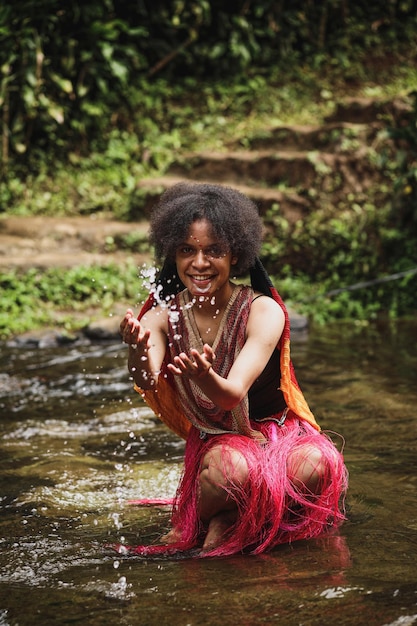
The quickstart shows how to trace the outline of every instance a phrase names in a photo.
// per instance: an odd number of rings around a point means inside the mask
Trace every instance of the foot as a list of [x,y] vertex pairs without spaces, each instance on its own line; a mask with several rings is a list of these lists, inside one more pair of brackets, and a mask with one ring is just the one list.
[[179,528],[174,527],[167,533],[160,538],[160,543],[168,545],[178,543],[180,540],[181,542],[182,534]]
[[212,550],[218,547],[222,542],[227,532],[234,523],[236,516],[235,514],[225,513],[220,513],[212,518],[209,523],[207,534],[205,538],[202,550],[203,552]]

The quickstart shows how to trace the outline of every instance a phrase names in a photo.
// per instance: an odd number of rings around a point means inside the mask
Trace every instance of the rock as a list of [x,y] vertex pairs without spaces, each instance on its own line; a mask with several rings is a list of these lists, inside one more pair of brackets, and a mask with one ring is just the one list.
[[95,321],[88,325],[82,330],[85,337],[92,341],[121,341],[119,329],[120,322],[120,318],[105,318]]
[[308,319],[306,316],[296,312],[296,311],[288,309],[288,313],[290,318],[290,323],[291,331],[295,332],[296,331],[304,331],[308,329],[309,324]]
[[27,348],[51,348],[80,342],[80,336],[75,334],[62,333],[59,331],[52,329],[38,329],[40,330],[26,332],[7,341],[6,344],[8,347]]

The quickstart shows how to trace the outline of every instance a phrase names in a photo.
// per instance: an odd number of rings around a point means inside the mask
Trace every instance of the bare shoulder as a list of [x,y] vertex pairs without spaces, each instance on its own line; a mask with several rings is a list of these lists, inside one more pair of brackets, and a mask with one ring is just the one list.
[[263,293],[255,292],[251,307],[251,312],[262,314],[263,313],[268,314],[274,314],[280,317],[284,318],[284,313],[280,305],[271,297]]
[[257,333],[265,331],[270,332],[275,335],[280,336],[284,327],[285,321],[285,316],[281,307],[272,297],[262,294],[255,293],[252,303],[248,323],[249,327]]

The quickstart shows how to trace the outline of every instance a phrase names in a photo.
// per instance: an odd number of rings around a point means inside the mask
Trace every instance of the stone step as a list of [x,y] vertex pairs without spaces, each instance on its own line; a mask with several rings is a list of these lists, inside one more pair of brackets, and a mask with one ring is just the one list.
[[[235,189],[248,196],[257,206],[261,215],[265,215],[270,208],[274,205],[279,205],[280,212],[290,223],[294,223],[301,219],[312,210],[312,204],[310,200],[293,191],[282,191],[277,189],[252,186],[231,182],[230,177],[223,180],[215,179],[202,179],[194,180],[191,182],[208,183],[219,182]],[[149,179],[143,179],[137,183],[137,188],[144,197],[144,205],[141,205],[139,211],[144,212],[146,216],[150,215],[154,206],[164,191],[181,182],[190,182],[190,177],[186,177],[164,176],[164,177]]]
[[292,151],[246,150],[224,153],[209,152],[184,155],[183,160],[172,165],[168,171],[169,175],[186,178],[197,181],[213,181],[225,184],[246,185],[250,187],[262,185],[275,187],[282,186],[308,191],[313,187],[316,193],[340,190],[357,193],[364,192],[375,180],[378,175],[377,166],[371,162],[369,150],[364,146],[345,154],[330,153],[315,151]]
[[330,153],[347,153],[364,145],[372,145],[382,127],[382,123],[376,122],[364,124],[345,122],[337,122],[314,126],[301,125],[287,126],[283,125],[267,128],[249,137],[242,138],[238,141],[228,145],[229,149],[234,150],[242,148],[253,150],[277,150],[281,152],[292,151],[322,151]]
[[382,122],[385,127],[387,124],[387,120],[395,124],[407,122],[412,114],[412,107],[409,101],[405,98],[400,97],[388,100],[360,97],[346,98],[338,103],[333,113],[324,120],[328,123],[346,122],[356,124],[371,124],[377,121]]
[[[137,222],[133,227],[130,223],[91,217],[7,216],[0,220],[0,268],[29,268],[66,267],[100,265],[106,265],[116,262],[124,262],[131,252],[120,247],[120,240],[132,235],[133,230],[142,240],[147,241],[148,222]],[[138,250],[134,255],[140,263],[147,261],[150,254]]]
[[155,179],[144,179],[138,183],[138,198],[132,202],[132,218],[140,217],[144,212],[148,218],[153,206],[163,191],[180,181],[212,182],[232,186],[242,191],[256,202],[263,216],[273,204],[279,205],[280,211],[290,222],[294,222],[311,212],[320,201],[336,207],[337,199],[348,194],[364,194],[374,185],[380,183],[382,177],[374,156],[381,146],[389,148],[386,137],[378,132],[391,124],[406,120],[410,114],[411,106],[406,100],[382,101],[363,98],[348,98],[337,106],[333,114],[320,126],[281,126],[268,128],[249,137],[242,138],[226,146],[229,152],[205,152],[182,155],[178,161],[173,163],[164,177]]

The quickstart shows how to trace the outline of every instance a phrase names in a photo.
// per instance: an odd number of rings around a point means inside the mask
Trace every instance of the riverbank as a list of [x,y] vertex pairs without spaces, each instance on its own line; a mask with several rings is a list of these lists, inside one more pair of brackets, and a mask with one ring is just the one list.
[[[58,217],[44,216],[5,216],[0,217],[0,271],[14,269],[25,270],[32,268],[46,269],[52,267],[69,268],[79,266],[122,264],[132,256],[132,251],[120,247],[122,239],[135,234],[137,240],[147,238],[148,225],[147,221],[131,223],[91,215],[87,216],[62,216]],[[150,253],[135,252],[135,258],[138,264],[150,262]]]
[[[126,280],[132,282],[132,271],[137,273],[137,291],[140,286],[140,267],[152,265],[151,252],[136,252],[119,246],[125,237],[143,242],[147,241],[148,222],[144,221],[135,224],[94,217],[58,217],[33,216],[23,217],[10,216],[0,219],[0,272],[16,272],[24,274],[35,269],[39,269],[39,281],[43,272],[52,268],[64,271],[79,267],[91,268],[99,267],[119,268],[122,276],[124,267],[128,273]],[[127,307],[141,304],[122,299],[113,301],[109,311],[104,312],[100,301],[81,312],[69,302],[62,306],[57,305],[55,311],[56,324],[41,324],[41,328],[23,329],[8,339],[8,345],[42,347],[89,341],[119,341],[119,322]],[[297,331],[304,331],[308,325],[307,317],[294,311],[290,311],[293,329]],[[71,325],[62,327],[63,316],[71,318]]]

